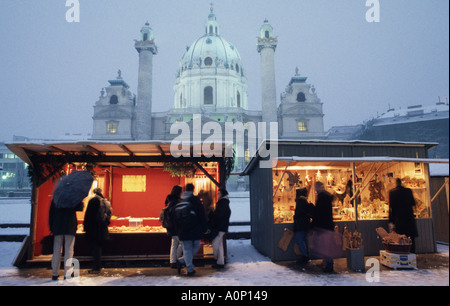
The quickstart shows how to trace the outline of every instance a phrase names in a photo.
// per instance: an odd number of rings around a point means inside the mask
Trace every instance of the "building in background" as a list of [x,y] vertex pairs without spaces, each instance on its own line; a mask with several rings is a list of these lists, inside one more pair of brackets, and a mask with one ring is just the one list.
[[19,158],[14,154],[10,152],[3,142],[0,142],[0,197],[17,196],[29,196],[31,193],[31,185],[28,176],[28,170],[27,165]]
[[174,85],[174,97],[171,108],[164,112],[152,112],[152,103],[168,103],[168,101],[152,101],[153,58],[158,52],[153,31],[147,22],[141,30],[140,39],[134,42],[139,56],[138,84],[137,95],[133,94],[119,72],[117,79],[109,81],[109,86],[101,90],[101,95],[94,108],[92,140],[173,140],[177,135],[170,134],[170,127],[177,122],[192,124],[194,114],[200,114],[203,122],[215,122],[223,125],[227,122],[241,122],[245,124],[249,122],[276,122],[280,125],[278,138],[303,139],[324,138],[322,102],[317,96],[314,86],[306,83],[307,78],[300,76],[297,69],[281,98],[281,104],[277,103],[275,71],[275,53],[278,41],[273,32],[273,28],[266,19],[260,29],[257,41],[257,51],[261,58],[261,71],[262,93],[261,110],[254,111],[248,109],[247,77],[245,63],[235,45],[221,36],[221,28],[212,8],[203,28],[203,34],[184,50],[180,50],[181,55]]
[[415,105],[404,108],[389,108],[387,112],[365,122],[354,126],[340,126],[332,127],[327,133],[327,138],[331,140],[353,140],[392,141],[390,140],[409,142],[432,142],[439,143],[438,146],[430,150],[429,155],[432,158],[449,158],[449,106],[448,102],[441,102],[439,98],[439,102],[429,105]]
[[[433,158],[449,158],[449,103],[440,101],[433,105],[417,105],[402,109],[389,108],[388,112],[354,126],[335,126],[324,132],[323,104],[316,92],[316,88],[307,82],[307,77],[300,75],[298,67],[283,92],[278,96],[276,87],[275,58],[278,41],[273,28],[266,19],[260,27],[255,52],[259,54],[261,61],[261,110],[248,110],[249,99],[245,61],[234,44],[221,36],[221,27],[212,8],[203,27],[203,33],[184,50],[180,50],[180,58],[173,88],[173,101],[152,101],[153,85],[153,72],[153,60],[157,60],[158,49],[154,33],[148,22],[142,27],[139,38],[134,44],[139,60],[137,92],[133,92],[119,70],[116,78],[108,81],[109,85],[101,90],[100,95],[94,106],[92,135],[85,135],[69,133],[58,139],[31,139],[27,137],[14,136],[13,142],[77,141],[81,140],[118,141],[173,140],[178,134],[169,133],[173,123],[186,122],[193,131],[193,118],[195,114],[201,115],[202,125],[211,121],[219,124],[224,132],[226,123],[242,122],[246,127],[249,123],[278,122],[278,140],[353,140],[431,142],[440,143],[428,155]],[[26,165],[0,143],[0,196],[29,188]],[[245,152],[236,152],[241,158],[235,159],[236,172],[242,171],[251,157],[246,141],[244,148]],[[232,189],[242,185],[242,179],[232,175],[229,182]],[[152,112],[153,103],[165,104],[169,107],[164,112]],[[211,135],[204,134],[203,139]]]

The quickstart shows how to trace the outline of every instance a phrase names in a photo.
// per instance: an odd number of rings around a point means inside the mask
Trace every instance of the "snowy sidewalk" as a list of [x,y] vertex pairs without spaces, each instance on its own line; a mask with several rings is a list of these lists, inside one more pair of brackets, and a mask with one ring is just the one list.
[[44,268],[24,269],[20,270],[10,265],[20,246],[20,243],[0,242],[0,286],[32,285],[36,286],[106,286],[110,285],[125,286],[146,286],[150,285],[163,286],[449,286],[449,246],[438,245],[439,253],[428,255],[418,255],[419,270],[392,270],[381,266],[379,282],[370,283],[366,281],[366,273],[359,273],[347,271],[345,265],[345,259],[336,260],[335,274],[323,274],[318,268],[320,261],[312,261],[309,268],[303,271],[290,262],[274,263],[254,249],[249,240],[228,240],[228,264],[226,269],[222,271],[216,271],[208,265],[196,268],[197,276],[190,278],[178,276],[176,270],[167,267],[131,268],[112,268],[104,269],[101,275],[89,275],[86,269],[82,269],[79,278],[66,281],[62,280],[50,281],[51,270]]

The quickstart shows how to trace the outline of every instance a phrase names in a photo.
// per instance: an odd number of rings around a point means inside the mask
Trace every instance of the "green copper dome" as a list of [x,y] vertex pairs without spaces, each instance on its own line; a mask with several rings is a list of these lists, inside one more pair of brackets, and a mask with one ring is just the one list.
[[221,67],[234,70],[243,75],[241,64],[241,57],[236,47],[232,44],[220,36],[220,28],[216,18],[215,14],[211,11],[205,24],[205,34],[191,44],[191,46],[187,47],[180,61],[180,67],[181,71],[189,70],[195,68],[212,68]]

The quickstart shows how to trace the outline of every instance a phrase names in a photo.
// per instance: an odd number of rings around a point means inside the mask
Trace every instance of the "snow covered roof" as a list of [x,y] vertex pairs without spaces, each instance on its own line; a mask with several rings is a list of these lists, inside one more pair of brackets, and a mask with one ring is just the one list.
[[416,105],[401,109],[391,109],[376,118],[373,122],[373,126],[380,126],[387,125],[408,123],[413,122],[418,122],[434,120],[444,120],[449,118],[449,105],[444,103],[439,103],[429,106]]
[[[32,164],[31,160],[31,156],[43,156],[51,154],[91,154],[99,156],[112,156],[133,157],[137,159],[144,157],[158,157],[172,156],[171,149],[172,141],[156,141],[131,141],[127,142],[115,141],[99,141],[59,142],[33,143],[11,143],[5,144],[8,149],[28,164]],[[203,143],[199,142],[191,142],[191,143],[178,149],[176,153],[183,154],[189,154],[192,152],[203,152],[202,147]],[[215,146],[208,152],[212,155],[218,156],[227,150],[232,149],[233,144],[229,142],[222,142],[220,148]]]
[[[324,140],[320,139],[316,140],[297,140],[293,139],[273,140],[268,139],[261,142],[255,154],[245,168],[241,175],[249,175],[252,170],[260,159],[260,152],[266,151],[266,145],[274,143],[280,146],[286,145],[291,146],[327,146],[331,147],[338,146],[365,146],[370,147],[377,146],[389,148],[390,147],[413,147],[417,148],[420,147],[426,150],[433,148],[438,145],[437,143],[427,142],[422,143],[414,142],[388,141],[345,140]],[[325,161],[332,162],[381,162],[398,161],[409,162],[440,163],[449,163],[448,159],[411,158],[398,156],[394,157],[386,156],[367,156],[328,157],[324,156],[324,149],[320,152],[317,152],[320,157],[313,157],[285,156],[281,157],[275,156],[270,156],[273,162],[284,160],[285,161],[323,162]],[[277,154],[284,155],[280,149],[278,148]]]
[[303,157],[294,156],[290,157],[280,157],[274,160],[280,161],[291,162],[346,162],[411,162],[432,163],[438,165],[443,164],[447,166],[447,174],[448,172],[448,167],[449,159],[442,159],[420,158],[410,158],[396,157],[382,156],[360,157]]

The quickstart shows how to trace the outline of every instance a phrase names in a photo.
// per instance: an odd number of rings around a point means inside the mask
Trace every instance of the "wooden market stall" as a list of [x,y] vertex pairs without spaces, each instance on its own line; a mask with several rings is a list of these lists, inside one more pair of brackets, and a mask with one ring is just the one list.
[[[184,186],[188,183],[194,183],[197,193],[206,201],[213,203],[217,201],[217,191],[225,182],[227,167],[225,152],[230,147],[225,144],[217,145],[208,152],[214,156],[210,157],[195,153],[202,151],[196,144],[189,146],[185,155],[177,158],[171,155],[170,142],[151,141],[153,142],[96,142],[50,143],[39,144],[23,143],[7,144],[9,149],[28,164],[33,185],[31,204],[30,234],[23,246],[16,261],[18,266],[24,263],[45,262],[49,260],[52,252],[52,242],[48,222],[48,215],[53,192],[60,176],[75,170],[89,170],[95,178],[92,188],[98,187],[102,188],[104,196],[110,200],[113,210],[113,216],[109,227],[110,238],[103,247],[103,259],[108,260],[130,260],[167,259],[170,251],[170,238],[160,223],[159,214],[164,205],[166,197],[174,185]],[[91,252],[83,231],[84,215],[90,196],[84,200],[84,212],[77,212],[78,226],[74,254],[79,260],[89,260]],[[201,247],[198,256],[206,255]]]
[[[427,151],[436,144],[425,144],[390,142],[374,142],[352,141],[348,142],[318,141],[283,141],[278,141],[278,156],[273,161],[272,168],[262,168],[259,163],[261,159],[258,152],[243,172],[250,177],[250,188],[252,243],[258,250],[275,261],[296,259],[293,239],[286,252],[276,246],[287,228],[293,231],[293,220],[295,208],[295,189],[306,186],[309,190],[308,201],[315,204],[314,182],[321,181],[328,191],[334,195],[333,210],[333,218],[341,233],[346,225],[351,232],[356,229],[363,235],[365,256],[378,255],[383,246],[375,230],[378,226],[388,230],[388,219],[389,209],[388,196],[389,190],[395,187],[395,178],[401,178],[404,186],[412,189],[417,203],[416,218],[420,236],[416,240],[416,253],[436,252],[436,244],[430,202],[430,192],[428,162],[448,163],[448,160],[427,159]],[[260,148],[271,143],[267,141]]]

